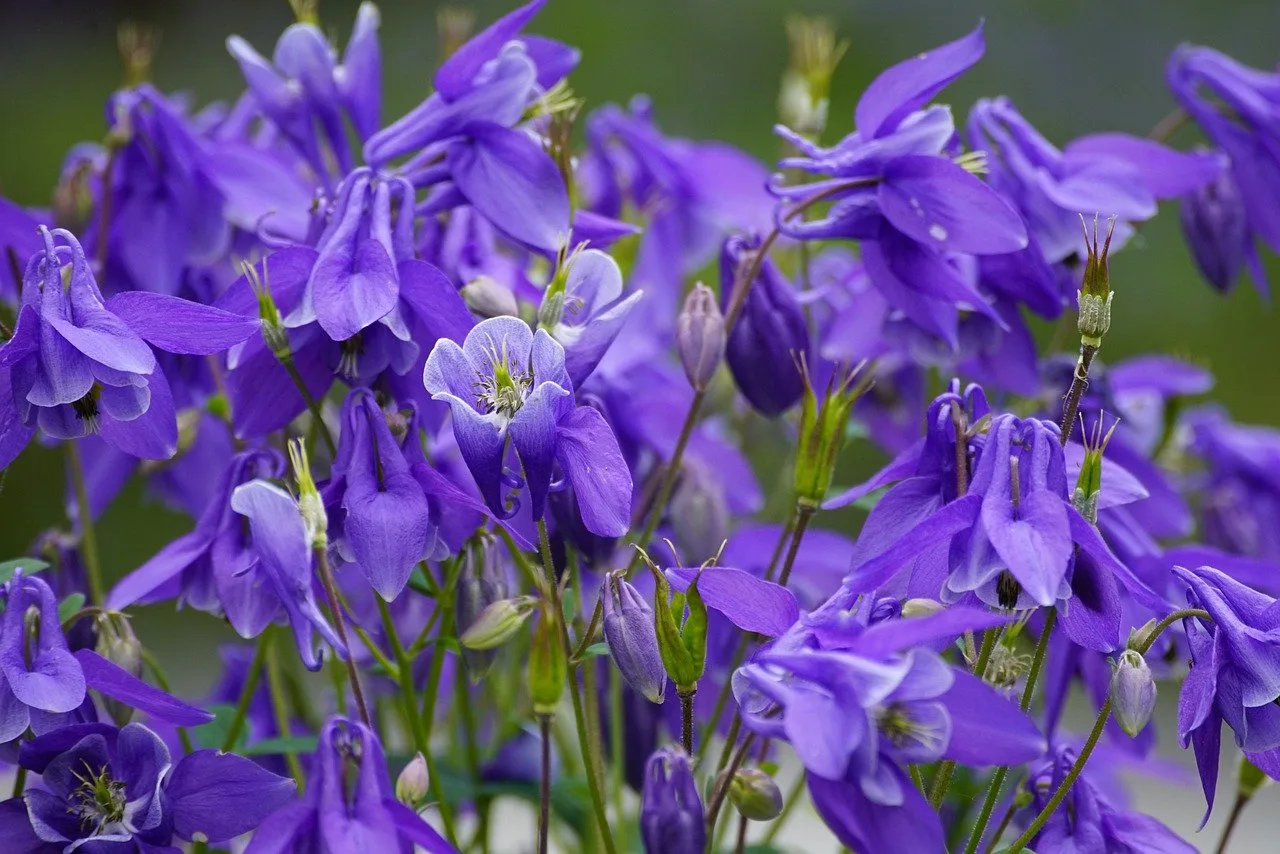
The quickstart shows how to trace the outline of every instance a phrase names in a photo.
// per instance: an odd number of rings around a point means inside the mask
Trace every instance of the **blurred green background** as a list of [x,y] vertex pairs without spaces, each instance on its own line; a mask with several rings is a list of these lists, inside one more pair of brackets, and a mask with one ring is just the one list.
[[[1162,79],[1166,57],[1183,40],[1214,46],[1252,65],[1271,68],[1280,57],[1280,5],[1274,0],[1127,0],[1121,3],[913,0],[630,0],[552,0],[531,29],[581,47],[583,59],[571,82],[589,108],[647,93],[666,133],[727,140],[768,161],[779,149],[772,134],[779,77],[785,61],[784,21],[790,12],[826,15],[851,45],[834,80],[827,142],[850,130],[852,107],[864,86],[886,65],[954,38],[987,19],[986,59],[944,94],[962,122],[975,98],[1004,93],[1048,138],[1060,144],[1087,132],[1117,130],[1143,134],[1173,106]],[[286,0],[122,0],[90,2],[0,0],[0,193],[24,205],[46,205],[68,145],[102,138],[104,101],[121,79],[115,47],[116,26],[129,19],[163,31],[153,77],[161,89],[189,91],[197,104],[238,95],[242,78],[223,47],[226,35],[239,33],[267,55],[292,14]],[[1169,206],[1113,262],[1114,320],[1103,356],[1112,360],[1140,352],[1162,351],[1194,359],[1215,371],[1218,398],[1239,420],[1280,424],[1277,367],[1280,363],[1280,317],[1246,284],[1222,298],[1200,280],[1182,243],[1175,207]],[[427,95],[436,58],[435,2],[381,2],[386,121],[397,117]],[[63,522],[61,460],[54,452],[34,445],[10,470],[0,498],[0,559],[22,553],[40,530]],[[110,577],[133,569],[191,523],[146,499],[135,482],[98,523],[99,537]],[[168,607],[143,610],[137,631],[169,666],[178,690],[199,695],[215,676],[208,653],[231,633],[204,615],[175,620]],[[1201,807],[1187,791],[1160,787],[1143,798],[1183,832],[1193,831]],[[321,0],[322,24],[344,43],[358,4],[353,0]],[[469,4],[482,26],[514,5],[488,0]],[[1183,130],[1172,142],[1183,147],[1196,143],[1194,131]],[[1270,272],[1280,282],[1280,265],[1268,258]],[[1230,804],[1222,795],[1216,825]]]

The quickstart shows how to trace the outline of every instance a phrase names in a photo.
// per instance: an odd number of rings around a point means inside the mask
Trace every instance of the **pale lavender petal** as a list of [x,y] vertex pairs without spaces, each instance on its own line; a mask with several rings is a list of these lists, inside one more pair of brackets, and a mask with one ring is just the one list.
[[169,385],[162,370],[157,370],[147,378],[151,397],[147,412],[131,421],[123,422],[104,417],[99,423],[99,434],[102,439],[124,452],[143,459],[169,459],[176,453],[178,438],[176,414]]
[[543,6],[547,0],[534,0],[502,17],[481,32],[472,37],[456,51],[437,69],[434,80],[436,90],[447,99],[456,99],[470,89],[476,76],[484,64],[494,58],[505,43],[514,39]]
[[886,167],[878,195],[882,213],[898,229],[919,242],[946,250],[980,254],[999,254],[1019,251],[1028,245],[1027,232],[1016,210],[1001,196],[965,169],[944,158],[918,155],[895,158]]
[[211,713],[187,703],[158,688],[149,685],[122,668],[90,649],[80,649],[73,654],[83,671],[85,681],[89,687],[108,697],[154,717],[177,726],[195,727],[210,721],[215,717]]
[[572,486],[582,520],[588,530],[600,536],[615,537],[625,535],[630,525],[632,493],[632,477],[613,432],[601,414],[593,408],[584,406],[577,408],[557,426],[556,458]]
[[1073,546],[1066,509],[1064,501],[1045,489],[1023,496],[1016,518],[1012,503],[1007,497],[994,495],[983,503],[981,516],[984,529],[994,548],[1009,570],[1033,599],[1042,606],[1050,606],[1056,601],[1059,588],[1066,573]]
[[985,683],[963,670],[955,669],[953,685],[941,699],[948,709],[952,724],[951,739],[945,754],[950,759],[969,766],[997,765],[1017,765],[1042,755],[1047,746],[1045,739],[1031,719],[1012,702]]
[[770,637],[775,637],[784,633],[798,622],[800,612],[795,596],[785,587],[762,579],[742,570],[726,567],[709,567],[702,570],[694,568],[672,568],[664,571],[675,589],[684,590],[697,578],[697,588],[707,606],[721,613],[740,629]]
[[259,331],[261,325],[257,319],[249,319],[218,308],[163,294],[140,291],[125,291],[108,300],[107,307],[138,335],[160,349],[175,353],[205,355],[222,352]]
[[1225,158],[1217,152],[1184,152],[1175,150],[1155,141],[1122,133],[1099,133],[1078,138],[1067,145],[1063,151],[1067,156],[1082,155],[1089,158],[1110,157],[1123,161],[1138,172],[1151,192],[1159,198],[1174,198],[1194,190],[1216,177],[1227,165]]

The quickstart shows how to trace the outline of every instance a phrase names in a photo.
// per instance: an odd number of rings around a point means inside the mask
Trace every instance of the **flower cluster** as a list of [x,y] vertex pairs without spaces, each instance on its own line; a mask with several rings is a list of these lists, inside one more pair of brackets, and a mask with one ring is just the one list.
[[[808,804],[840,843],[857,852],[1193,851],[1171,828],[1131,807],[1114,777],[1119,768],[1154,771],[1159,693],[1177,690],[1176,742],[1194,753],[1210,818],[1225,724],[1240,752],[1234,821],[1267,777],[1280,777],[1280,431],[1238,424],[1203,398],[1214,384],[1208,371],[1160,354],[1107,363],[1101,354],[1145,296],[1112,276],[1108,259],[1174,199],[1196,264],[1214,289],[1229,292],[1244,268],[1265,292],[1261,247],[1280,252],[1280,78],[1203,47],[1179,47],[1167,69],[1176,111],[1147,138],[1099,132],[1057,145],[1006,97],[982,98],[959,125],[939,96],[984,56],[984,28],[886,69],[864,88],[849,124],[827,112],[842,45],[821,21],[795,20],[779,104],[784,155],[771,168],[728,145],[667,136],[647,99],[586,112],[568,84],[579,51],[527,30],[546,0],[533,0],[472,35],[466,15],[441,14],[443,56],[428,97],[398,120],[383,120],[378,8],[365,2],[341,51],[305,1],[268,58],[238,35],[226,42],[246,84],[234,102],[199,108],[146,82],[151,43],[129,31],[127,85],[109,99],[103,144],[72,147],[47,209],[0,201],[0,459],[0,476],[34,442],[67,455],[67,526],[40,534],[29,556],[0,564],[0,759],[13,769],[13,797],[0,803],[0,849],[27,854],[242,850],[252,854],[487,851],[500,832],[536,849],[624,851],[635,836],[649,854],[718,852],[731,823],[738,842],[770,844],[797,803]],[[224,620],[241,640],[222,650],[216,686],[197,706],[172,695],[160,663],[131,627],[132,611],[155,603]],[[193,524],[136,568],[100,555],[95,528],[132,479]],[[1034,319],[1072,321],[1079,353],[1040,352]],[[536,804],[537,822],[513,831],[492,821],[498,799]],[[840,484],[846,458],[882,452],[891,460],[860,485]],[[1187,121],[1200,126],[1209,147],[1176,150],[1167,137]],[[1076,694],[1097,718],[1081,739],[1063,712]]]

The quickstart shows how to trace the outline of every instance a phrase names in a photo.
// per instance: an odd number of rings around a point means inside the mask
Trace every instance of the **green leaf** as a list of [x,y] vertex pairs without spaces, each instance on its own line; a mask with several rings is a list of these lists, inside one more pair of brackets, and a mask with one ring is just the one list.
[[[229,704],[213,704],[206,707],[208,711],[214,714],[214,720],[195,728],[193,732],[198,745],[203,748],[210,748],[221,749],[236,713],[236,706]],[[244,739],[244,730],[242,730],[240,742]],[[233,749],[242,745],[238,743]]]
[[241,755],[252,756],[284,754],[288,753],[297,754],[307,754],[315,751],[318,739],[314,736],[302,736],[300,737],[276,738],[266,739],[247,745],[238,751]]
[[86,600],[84,594],[76,592],[68,596],[60,603],[58,611],[58,618],[60,623],[64,623],[69,620],[72,616],[82,609]]
[[26,576],[38,573],[50,567],[47,562],[33,558],[18,558],[0,563],[0,584],[8,583],[13,577],[17,570],[21,568]]

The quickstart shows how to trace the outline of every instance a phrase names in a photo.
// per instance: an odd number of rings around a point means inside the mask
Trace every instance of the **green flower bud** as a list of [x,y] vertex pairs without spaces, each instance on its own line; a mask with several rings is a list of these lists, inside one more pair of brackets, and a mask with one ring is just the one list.
[[[693,580],[683,595],[672,596],[670,585],[664,573],[646,557],[645,559],[655,578],[654,620],[660,655],[665,669],[681,695],[694,692],[705,668],[707,620],[707,609],[697,588],[697,577]],[[681,623],[677,623],[677,612],[683,618]]]
[[1082,215],[1081,220],[1085,231],[1086,245],[1088,252],[1081,287],[1078,293],[1079,314],[1078,319],[1078,330],[1085,345],[1098,348],[1110,327],[1112,294],[1109,281],[1108,254],[1115,223],[1114,216],[1109,220],[1107,233],[1101,252],[1098,247],[1098,224],[1095,216],[1092,240]]
[[830,22],[823,18],[796,16],[787,21],[789,61],[784,73],[778,101],[778,110],[782,123],[811,139],[819,137],[826,126],[828,111],[830,84],[836,67],[848,46],[846,41],[837,42]]
[[1152,635],[1158,622],[1155,618],[1151,618],[1143,625],[1137,628],[1131,629],[1126,645],[1126,649],[1143,652],[1148,648]]
[[869,379],[860,376],[862,364],[838,377],[834,373],[820,401],[806,364],[801,365],[804,387],[794,480],[797,499],[801,504],[816,508],[824,499],[831,483],[840,451],[846,438],[846,429],[852,406],[870,385]]
[[502,645],[519,631],[533,611],[539,600],[531,596],[521,596],[497,601],[487,605],[458,638],[463,647],[473,650],[490,650]]
[[1077,511],[1092,523],[1096,524],[1098,504],[1102,478],[1102,462],[1103,454],[1119,422],[1115,420],[1106,435],[1102,434],[1102,419],[1098,418],[1092,435],[1084,434],[1085,454],[1073,493],[1072,501]]
[[313,548],[327,548],[327,515],[322,501],[310,471],[308,456],[304,443],[300,440],[291,440],[288,446],[289,455],[297,484],[299,509],[305,525],[309,542]]
[[553,715],[564,692],[567,670],[558,624],[559,617],[544,599],[538,622],[535,626],[529,655],[528,674],[529,688],[535,714],[544,715]]
[[[143,665],[141,644],[132,628],[130,618],[123,613],[103,611],[94,619],[97,638],[95,652],[136,677],[140,677]],[[117,726],[125,726],[132,718],[134,710],[127,705],[103,695],[103,706]]]
[[398,801],[410,807],[415,809],[425,801],[429,790],[429,773],[423,753],[418,752],[404,768],[397,778],[395,785],[395,794]]
[[779,816],[783,808],[783,796],[777,784],[772,777],[760,769],[746,768],[737,770],[729,784],[728,797],[743,817],[753,821],[769,821]]

